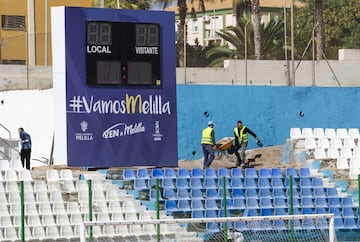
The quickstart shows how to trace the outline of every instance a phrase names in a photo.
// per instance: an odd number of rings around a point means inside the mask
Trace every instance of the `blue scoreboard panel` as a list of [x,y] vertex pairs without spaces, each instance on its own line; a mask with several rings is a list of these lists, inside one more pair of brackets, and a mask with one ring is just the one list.
[[108,167],[151,166],[178,166],[177,147],[176,88],[175,67],[175,47],[174,14],[169,12],[68,7],[53,7],[52,12],[52,35],[53,69],[55,100],[55,146],[54,154],[55,164],[65,164],[69,166]]

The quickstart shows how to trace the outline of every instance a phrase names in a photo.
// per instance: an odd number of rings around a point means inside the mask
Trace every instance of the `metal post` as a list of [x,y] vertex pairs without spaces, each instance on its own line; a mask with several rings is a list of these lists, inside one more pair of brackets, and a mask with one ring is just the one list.
[[286,7],[286,0],[284,0],[284,35],[285,57],[287,71],[286,72],[287,81],[287,85],[290,85],[290,69],[288,57],[287,40],[287,24]]
[[184,70],[184,84],[186,84],[186,72],[187,58],[186,54],[187,50],[186,45],[187,39],[187,35],[186,31],[187,21],[185,21],[183,29],[183,48],[184,54],[183,54]]
[[24,242],[25,242],[25,222],[24,199],[24,181],[20,181],[20,198],[21,214],[21,241]]
[[315,86],[315,36],[314,31],[315,33],[315,26],[312,30],[312,86]]
[[[223,187],[222,185],[223,193],[223,203],[224,217],[227,217],[227,212],[226,195],[226,180],[225,176],[222,177]],[[223,232],[224,236],[224,242],[225,242],[229,241],[227,239],[227,230],[228,232],[227,226],[227,222],[224,222],[224,228]]]
[[48,64],[48,0],[45,0],[45,11],[44,16],[45,20],[44,21],[44,29],[45,27],[44,36],[44,65],[47,66]]
[[335,227],[334,216],[332,216],[329,220],[329,242],[333,242],[337,241],[335,240],[336,236],[335,231]]
[[[290,192],[290,215],[293,215],[293,185],[292,180],[293,182],[293,178],[294,177],[290,176],[290,182],[289,184],[290,188],[289,186]],[[291,241],[294,241],[294,221],[292,220],[290,221],[291,227]]]
[[[89,221],[93,221],[92,216],[92,182],[90,179],[86,182],[88,182],[88,194],[89,210]],[[89,241],[92,242],[93,240],[93,228],[91,224],[89,227]]]
[[294,12],[293,10],[294,0],[291,0],[291,71],[292,75],[291,84],[293,86],[295,86],[295,66],[294,61],[295,57],[294,43]]
[[[155,182],[156,188],[156,218],[159,219],[160,219],[160,208],[159,203],[160,205],[159,200],[159,180],[160,179],[156,178],[156,184]],[[157,241],[160,242],[160,224],[158,224],[156,225],[157,233]]]
[[244,27],[244,40],[245,38],[244,46],[245,50],[244,48],[245,54],[244,52],[245,66],[245,84],[248,85],[248,75],[247,68],[248,70],[247,65],[247,25],[252,21],[248,20]]

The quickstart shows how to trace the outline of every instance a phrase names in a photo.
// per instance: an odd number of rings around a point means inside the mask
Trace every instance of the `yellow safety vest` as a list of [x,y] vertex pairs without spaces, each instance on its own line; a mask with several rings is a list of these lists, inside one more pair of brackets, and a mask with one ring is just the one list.
[[240,144],[244,142],[248,142],[248,133],[246,133],[244,134],[243,132],[246,127],[247,126],[242,126],[242,128],[240,130],[240,135],[238,132],[238,127],[236,127],[234,128],[234,132],[236,136],[238,139],[238,143]]
[[205,128],[202,132],[202,135],[201,144],[208,144],[212,145],[214,144],[212,138],[211,133],[213,130],[213,128],[209,127]]

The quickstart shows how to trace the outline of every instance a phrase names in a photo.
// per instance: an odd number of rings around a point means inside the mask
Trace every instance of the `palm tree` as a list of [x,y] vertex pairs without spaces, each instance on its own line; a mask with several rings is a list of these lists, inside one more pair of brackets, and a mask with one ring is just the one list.
[[[237,26],[229,26],[225,29],[218,32],[218,35],[224,39],[228,43],[223,46],[215,47],[209,49],[206,53],[206,58],[214,58],[214,59],[209,66],[223,66],[223,61],[226,59],[243,59],[245,55],[245,37],[244,28],[246,23],[250,20],[246,18],[242,18]],[[264,59],[283,59],[283,23],[279,21],[271,20],[268,24],[261,24],[259,30],[260,34],[264,36],[263,40],[261,44],[261,50],[264,55]],[[248,53],[255,53],[248,55],[248,59],[256,59],[254,42],[249,38],[247,38],[247,45]],[[254,37],[254,29],[249,25],[247,32],[250,33],[250,37]],[[228,48],[230,44],[232,47]]]
[[322,0],[315,0],[315,17],[314,15],[315,23],[315,30],[314,28],[316,41],[317,55],[317,60],[321,60],[322,59],[323,45],[324,40],[323,21],[323,15]]
[[254,32],[254,40],[255,54],[256,60],[260,60],[262,58],[261,45],[261,35],[260,26],[261,20],[260,5],[259,0],[252,0],[251,2],[252,24],[253,22]]

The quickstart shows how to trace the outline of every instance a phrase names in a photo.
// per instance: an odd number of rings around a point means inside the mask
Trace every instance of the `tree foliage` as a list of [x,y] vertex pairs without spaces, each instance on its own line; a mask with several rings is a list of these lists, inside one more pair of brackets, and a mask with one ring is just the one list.
[[[338,59],[338,49],[347,48],[360,48],[360,42],[359,38],[360,34],[360,0],[348,0],[344,1],[332,0],[325,0],[322,5],[323,9],[324,37],[324,53],[328,59]],[[315,8],[313,0],[301,0],[304,5],[295,8],[295,46],[298,59],[304,51],[312,35],[312,31],[314,27],[314,10]],[[311,51],[307,51],[304,57],[306,59],[311,59],[312,57]]]

